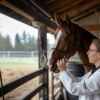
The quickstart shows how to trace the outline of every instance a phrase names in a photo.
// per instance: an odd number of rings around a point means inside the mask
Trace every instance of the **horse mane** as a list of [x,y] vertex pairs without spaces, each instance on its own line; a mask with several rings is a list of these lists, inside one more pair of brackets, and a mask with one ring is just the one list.
[[97,39],[98,38],[86,30],[81,27],[79,28],[81,28],[82,36],[86,38],[87,39],[91,39],[91,43],[93,39]]

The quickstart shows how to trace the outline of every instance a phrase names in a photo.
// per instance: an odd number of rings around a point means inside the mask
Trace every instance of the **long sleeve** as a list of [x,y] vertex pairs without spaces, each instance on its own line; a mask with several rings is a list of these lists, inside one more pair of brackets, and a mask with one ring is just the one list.
[[89,78],[82,80],[79,82],[77,81],[75,77],[70,77],[70,74],[69,76],[68,71],[64,71],[60,73],[59,78],[60,79],[67,90],[67,91],[73,95],[79,95],[77,96],[82,95],[90,95],[100,93],[100,81],[99,83],[100,76],[100,72],[96,72],[96,75],[94,75],[93,79],[89,79]]
[[76,77],[72,74],[70,72],[67,67],[66,70],[69,76],[75,80],[75,81],[80,82],[83,78],[87,77],[87,75],[91,73],[91,71],[89,72],[85,75],[81,77]]

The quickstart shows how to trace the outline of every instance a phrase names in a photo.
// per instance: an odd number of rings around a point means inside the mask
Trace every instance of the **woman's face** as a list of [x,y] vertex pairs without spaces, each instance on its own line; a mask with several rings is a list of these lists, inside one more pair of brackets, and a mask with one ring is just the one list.
[[90,46],[89,51],[87,53],[89,60],[90,63],[94,63],[94,64],[100,59],[99,56],[100,53],[97,51],[96,46],[93,42],[92,42]]

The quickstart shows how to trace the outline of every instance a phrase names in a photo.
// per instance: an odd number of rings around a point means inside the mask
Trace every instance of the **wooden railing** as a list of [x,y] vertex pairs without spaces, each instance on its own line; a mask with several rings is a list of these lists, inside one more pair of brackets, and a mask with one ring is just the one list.
[[[1,87],[0,85],[0,97],[2,97],[4,95],[8,93],[18,87],[22,85],[28,81],[42,74],[43,72],[43,68],[41,68],[35,71],[20,77],[13,80],[3,85],[3,94],[2,96]],[[18,99],[20,100],[29,100],[36,94],[41,90],[44,88],[44,83],[40,83],[39,85],[25,95],[21,98]]]
[[[62,93],[63,86],[61,82],[58,77],[60,75],[58,74],[54,76],[53,72],[52,74],[52,93],[51,100],[63,100],[63,91]],[[55,84],[54,83],[55,80],[58,80]],[[54,91],[55,89],[55,93]]]

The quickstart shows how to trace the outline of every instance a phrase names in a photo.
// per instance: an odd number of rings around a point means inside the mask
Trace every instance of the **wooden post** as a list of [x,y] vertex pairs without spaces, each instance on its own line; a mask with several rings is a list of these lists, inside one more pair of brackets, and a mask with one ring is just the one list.
[[52,98],[50,99],[54,100],[54,76],[52,71]]
[[10,51],[8,51],[8,61],[9,63],[10,55]]
[[[39,68],[43,67],[40,65],[40,58],[43,54],[43,50],[47,51],[47,26],[37,21],[35,21],[31,24],[34,24],[32,25],[38,27],[38,53],[39,61],[38,59],[39,63]],[[40,76],[40,84],[41,82],[44,83],[44,89],[40,91],[39,95],[39,99],[41,99],[42,96],[43,99],[41,100],[49,100],[49,91],[48,86],[49,88],[48,82],[49,84],[48,77],[49,77],[48,74],[47,66],[48,65],[44,66],[44,70],[43,75]],[[44,55],[46,56],[47,59],[47,53],[46,51]]]
[[31,51],[32,63],[34,62],[34,51]]

